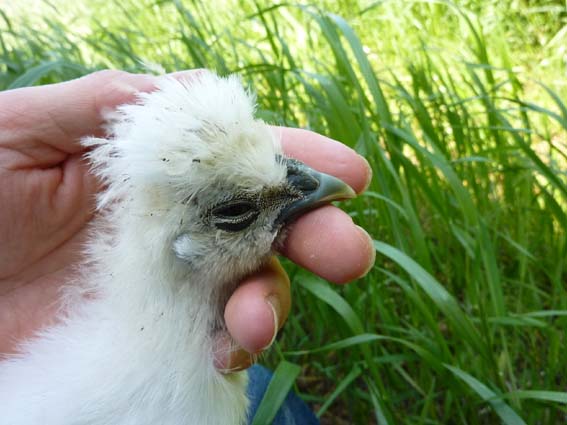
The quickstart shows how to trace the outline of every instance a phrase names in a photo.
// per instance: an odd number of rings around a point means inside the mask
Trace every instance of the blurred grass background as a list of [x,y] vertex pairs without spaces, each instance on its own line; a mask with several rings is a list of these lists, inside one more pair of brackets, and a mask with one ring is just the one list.
[[259,116],[272,123],[310,128],[350,145],[370,161],[375,174],[367,194],[344,205],[356,221],[375,238],[376,266],[365,278],[344,287],[333,286],[287,263],[293,280],[294,308],[285,330],[264,362],[277,370],[282,383],[299,372],[295,386],[326,424],[561,424],[567,422],[567,105],[567,2],[556,0],[370,1],[341,0],[312,3],[274,3],[266,1],[98,0],[0,2],[0,89],[63,81],[106,67],[142,72],[144,63],[158,63],[168,71],[198,67],[212,68],[223,74],[238,71],[258,94]]

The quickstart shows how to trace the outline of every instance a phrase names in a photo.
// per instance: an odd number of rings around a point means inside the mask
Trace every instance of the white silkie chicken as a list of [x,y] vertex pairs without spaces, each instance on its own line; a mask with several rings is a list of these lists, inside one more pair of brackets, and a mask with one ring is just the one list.
[[164,76],[153,93],[140,94],[137,104],[120,106],[109,123],[109,138],[84,140],[92,148],[88,156],[105,187],[98,199],[99,216],[93,225],[92,237],[87,245],[87,261],[80,266],[81,279],[66,286],[66,304],[59,324],[46,330],[22,347],[22,353],[0,363],[0,425],[241,425],[247,420],[246,373],[220,374],[213,365],[213,340],[216,333],[224,330],[223,309],[237,282],[268,259],[283,226],[300,213],[332,200],[355,196],[345,183],[283,156],[278,141],[268,126],[253,117],[254,102],[236,77],[221,78],[211,73],[203,73],[191,80],[180,81]]

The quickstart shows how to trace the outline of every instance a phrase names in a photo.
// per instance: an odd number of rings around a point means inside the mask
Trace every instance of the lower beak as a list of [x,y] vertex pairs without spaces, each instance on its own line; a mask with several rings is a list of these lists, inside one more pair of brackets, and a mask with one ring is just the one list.
[[278,223],[288,223],[304,213],[333,201],[355,198],[356,194],[352,188],[341,180],[337,178],[327,174],[319,172],[296,160],[287,159],[288,174],[287,179],[289,184],[299,191],[302,195],[300,199],[296,200],[282,210],[277,220]]

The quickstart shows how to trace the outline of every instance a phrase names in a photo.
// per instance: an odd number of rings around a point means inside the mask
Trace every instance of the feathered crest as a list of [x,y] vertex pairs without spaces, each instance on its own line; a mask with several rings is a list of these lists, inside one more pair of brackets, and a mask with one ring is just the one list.
[[154,92],[138,94],[138,103],[120,106],[108,119],[109,139],[85,139],[84,144],[96,147],[89,155],[100,177],[110,186],[105,199],[101,198],[102,205],[119,195],[126,179],[130,188],[158,187],[167,186],[186,196],[191,196],[220,181],[226,181],[253,190],[265,185],[272,185],[285,180],[285,169],[279,159],[281,152],[279,140],[265,123],[254,119],[254,96],[244,89],[239,78],[233,75],[223,78],[209,72],[201,72],[190,79],[182,80],[166,77],[160,79]]

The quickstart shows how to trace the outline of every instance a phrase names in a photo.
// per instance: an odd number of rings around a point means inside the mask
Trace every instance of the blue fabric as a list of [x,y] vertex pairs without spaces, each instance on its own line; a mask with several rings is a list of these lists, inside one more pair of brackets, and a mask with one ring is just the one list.
[[[290,391],[271,425],[319,425],[319,421],[314,414],[304,402],[292,391]],[[250,423],[254,416],[272,377],[272,373],[267,369],[259,365],[255,365],[248,369],[249,381],[247,392],[250,401],[250,405],[248,415],[248,422]]]

